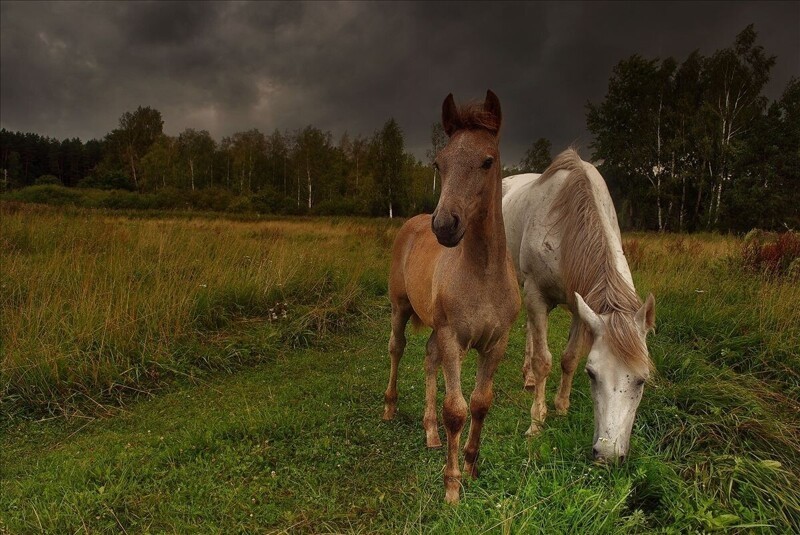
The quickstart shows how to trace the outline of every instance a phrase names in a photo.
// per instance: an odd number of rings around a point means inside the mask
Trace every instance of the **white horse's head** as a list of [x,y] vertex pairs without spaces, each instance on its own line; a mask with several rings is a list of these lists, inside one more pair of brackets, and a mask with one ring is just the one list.
[[[652,293],[636,313],[597,314],[588,306],[580,295],[575,293],[575,302],[578,315],[591,332],[593,341],[585,368],[590,379],[594,410],[594,426],[593,451],[595,459],[603,461],[624,460],[628,452],[631,432],[637,409],[641,400],[645,383],[650,374],[650,362],[647,354],[646,335],[655,325],[655,303]],[[625,344],[629,346],[628,356],[621,354]]]

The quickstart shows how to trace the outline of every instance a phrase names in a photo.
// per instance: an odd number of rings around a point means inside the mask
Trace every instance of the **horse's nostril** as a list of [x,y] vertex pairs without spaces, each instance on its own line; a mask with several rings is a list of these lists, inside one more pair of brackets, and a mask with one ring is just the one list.
[[453,221],[452,226],[453,230],[455,230],[458,228],[460,220],[458,215],[454,214],[452,214]]
[[593,455],[595,459],[599,458],[600,454],[599,450],[595,447],[593,447]]
[[622,456],[621,454],[619,458],[620,462],[624,462],[626,458],[627,457],[623,454]]

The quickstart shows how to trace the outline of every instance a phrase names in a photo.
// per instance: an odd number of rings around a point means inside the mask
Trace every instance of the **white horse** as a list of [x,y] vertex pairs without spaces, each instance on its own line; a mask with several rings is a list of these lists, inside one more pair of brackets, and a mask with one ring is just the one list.
[[569,149],[558,156],[542,175],[528,174],[507,177],[503,182],[503,213],[508,247],[514,262],[527,312],[527,338],[523,373],[526,389],[534,391],[529,435],[537,434],[546,417],[545,386],[553,359],[547,345],[547,315],[558,304],[566,304],[572,314],[569,339],[561,361],[562,377],[555,404],[557,414],[565,414],[568,408],[573,375],[581,358],[589,350],[586,371],[590,378],[594,410],[594,457],[599,460],[623,460],[628,451],[633,421],[652,367],[646,344],[646,335],[655,325],[655,302],[651,293],[643,305],[637,294],[622,248],[620,232],[614,207],[603,178],[594,166],[581,160],[575,150]]

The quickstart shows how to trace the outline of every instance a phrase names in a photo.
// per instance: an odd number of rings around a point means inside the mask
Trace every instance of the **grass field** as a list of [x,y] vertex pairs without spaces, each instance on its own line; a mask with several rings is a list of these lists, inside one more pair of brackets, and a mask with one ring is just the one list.
[[[388,302],[385,296],[389,249],[397,224],[384,221],[339,219],[234,220],[208,216],[103,212],[0,203],[2,341],[0,449],[0,533],[292,532],[579,533],[793,532],[800,531],[800,290],[796,283],[741,270],[737,237],[629,235],[624,238],[639,293],[657,295],[657,329],[649,344],[658,372],[646,389],[633,432],[631,459],[616,468],[591,462],[592,410],[586,376],[578,373],[569,416],[550,418],[540,437],[525,439],[530,399],[520,386],[524,331],[520,317],[496,379],[496,398],[484,431],[478,481],[467,481],[460,506],[443,504],[443,450],[426,450],[422,428],[424,333],[412,334],[401,365],[399,417],[389,424],[380,420],[387,374]],[[551,318],[550,345],[557,359],[566,342],[568,315],[556,310]],[[474,359],[468,357],[463,376],[467,393],[474,383]],[[551,405],[559,366],[554,365],[547,398]]]

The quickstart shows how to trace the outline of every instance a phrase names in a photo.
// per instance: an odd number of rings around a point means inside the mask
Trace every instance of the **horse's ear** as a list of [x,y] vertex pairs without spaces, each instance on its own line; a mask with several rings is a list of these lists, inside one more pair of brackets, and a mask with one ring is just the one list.
[[636,312],[635,319],[639,327],[646,333],[655,327],[655,302],[653,294],[650,293],[642,307]]
[[484,110],[490,114],[495,118],[498,132],[502,121],[502,116],[501,107],[499,99],[495,93],[491,90],[487,90],[487,92],[484,104]]
[[587,305],[582,297],[575,291],[574,295],[577,312],[580,318],[595,336],[599,335],[602,331],[604,326],[600,316],[596,313]]
[[443,102],[442,109],[442,123],[444,130],[449,138],[460,126],[459,119],[459,114],[452,93],[450,93]]

